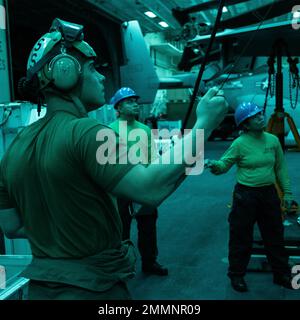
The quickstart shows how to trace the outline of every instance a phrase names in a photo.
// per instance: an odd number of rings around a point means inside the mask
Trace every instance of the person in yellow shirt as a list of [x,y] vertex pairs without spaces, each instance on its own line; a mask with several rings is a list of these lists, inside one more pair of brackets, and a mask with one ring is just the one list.
[[[123,225],[123,240],[129,239],[130,235],[131,223],[134,216],[137,222],[138,234],[138,247],[142,261],[142,270],[144,273],[164,276],[168,275],[168,269],[157,262],[158,251],[157,244],[157,232],[156,223],[158,216],[158,211],[156,207],[142,206],[139,210],[135,210],[132,201],[126,199],[118,198],[118,206]],[[123,87],[115,93],[110,102],[118,112],[118,119],[109,126],[121,136],[119,137],[125,139],[129,149],[134,143],[127,137],[136,129],[142,130],[141,132],[146,134],[141,134],[139,138],[141,148],[137,152],[143,164],[148,164],[155,159],[156,150],[153,139],[151,139],[151,131],[149,127],[136,120],[139,113],[138,97],[132,88]]]
[[252,103],[242,103],[236,108],[235,119],[237,126],[241,128],[243,133],[234,142],[219,160],[207,160],[207,166],[213,174],[217,175],[225,173],[235,164],[237,165],[237,183],[234,190],[232,209],[229,216],[230,233],[229,246],[229,268],[228,273],[233,288],[238,291],[243,292],[248,290],[244,277],[250,259],[253,239],[253,228],[256,221],[259,227],[266,251],[267,257],[273,272],[273,282],[287,288],[291,288],[290,268],[288,264],[288,257],[284,245],[284,232],[281,214],[281,204],[275,186],[277,180],[284,193],[284,206],[290,209],[292,202],[292,193],[286,164],[281,146],[277,137],[264,131],[265,125],[264,115],[261,108]]

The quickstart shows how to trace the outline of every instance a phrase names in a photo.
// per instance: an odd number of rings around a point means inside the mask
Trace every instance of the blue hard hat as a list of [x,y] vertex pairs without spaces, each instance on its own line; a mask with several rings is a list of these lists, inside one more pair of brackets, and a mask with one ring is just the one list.
[[260,107],[255,104],[251,102],[244,102],[240,104],[239,104],[236,110],[235,111],[235,121],[237,126],[239,126],[242,122],[251,117],[263,111]]
[[128,87],[123,87],[117,91],[111,99],[110,102],[110,104],[114,106],[115,109],[117,105],[120,101],[121,101],[127,98],[134,97],[138,99],[139,97],[135,92],[135,91]]

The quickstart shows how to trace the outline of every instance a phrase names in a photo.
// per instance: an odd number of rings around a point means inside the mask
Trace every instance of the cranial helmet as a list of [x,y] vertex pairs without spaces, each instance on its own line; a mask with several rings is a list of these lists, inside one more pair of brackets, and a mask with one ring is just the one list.
[[77,24],[64,21],[60,19],[56,18],[53,22],[49,32],[42,36],[36,43],[31,51],[27,64],[27,80],[31,80],[36,76],[38,77],[40,89],[46,88],[50,82],[58,89],[62,91],[67,91],[75,87],[79,80],[81,73],[81,63],[67,51],[72,48],[74,48],[86,58],[96,58],[96,54],[92,47],[83,40],[83,26]]
[[238,106],[235,112],[235,121],[237,126],[238,126],[247,119],[263,111],[260,107],[253,103],[249,102],[244,102],[239,105]]
[[111,99],[110,102],[114,107],[115,108],[117,107],[118,103],[127,98],[134,97],[138,99],[139,97],[135,92],[135,91],[128,87],[123,87],[117,91]]

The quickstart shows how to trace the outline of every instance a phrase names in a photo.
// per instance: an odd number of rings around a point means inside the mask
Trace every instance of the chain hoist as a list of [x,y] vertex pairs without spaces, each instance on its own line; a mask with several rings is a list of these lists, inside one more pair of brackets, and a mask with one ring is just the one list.
[[[296,109],[298,101],[299,89],[299,71],[297,67],[297,63],[299,62],[298,58],[293,58],[292,59],[288,52],[288,62],[290,67],[289,70],[289,96],[291,108],[294,110]],[[293,96],[293,90],[296,89],[295,96],[294,98]]]

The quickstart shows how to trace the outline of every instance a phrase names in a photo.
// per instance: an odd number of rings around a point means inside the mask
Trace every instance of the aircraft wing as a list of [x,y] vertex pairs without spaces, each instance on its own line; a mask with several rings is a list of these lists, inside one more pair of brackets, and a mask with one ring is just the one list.
[[[271,52],[272,47],[275,41],[281,38],[286,40],[288,38],[288,46],[289,50],[292,55],[300,55],[300,47],[298,43],[299,41],[300,31],[293,29],[291,20],[282,22],[263,24],[258,30],[258,26],[251,26],[235,29],[227,29],[216,34],[216,41],[220,42],[225,45],[229,43],[235,43],[237,53],[242,51],[245,56],[268,56]],[[188,42],[188,45],[193,46],[209,43],[210,35],[204,35],[202,36],[198,36]],[[253,37],[253,41],[247,46],[248,41]],[[242,50],[246,45],[246,50]]]

